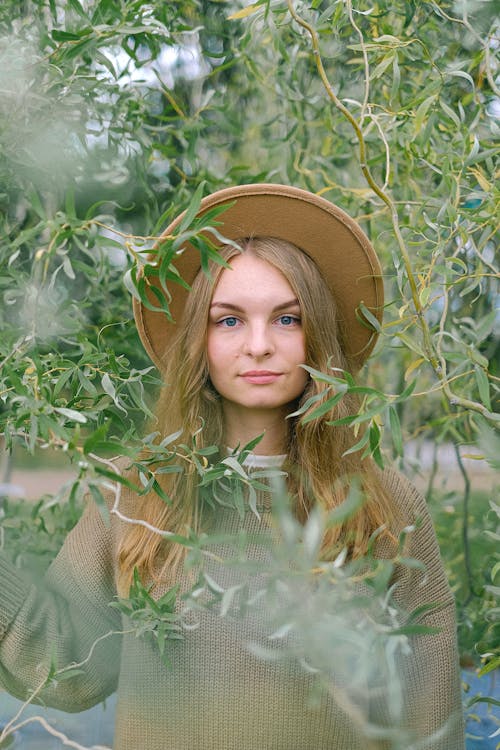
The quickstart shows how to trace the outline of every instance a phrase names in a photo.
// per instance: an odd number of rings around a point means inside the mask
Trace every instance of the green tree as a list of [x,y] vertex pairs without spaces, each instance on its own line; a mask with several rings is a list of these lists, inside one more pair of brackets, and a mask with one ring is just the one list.
[[[487,575],[471,564],[470,539],[492,529],[491,515],[472,513],[468,475],[459,451],[463,445],[481,461],[490,455],[498,420],[499,364],[498,263],[494,245],[498,211],[497,171],[500,94],[498,87],[498,29],[493,2],[441,1],[330,3],[326,0],[259,0],[252,5],[201,0],[167,3],[162,0],[4,0],[0,9],[0,405],[0,426],[7,455],[44,457],[50,449],[78,468],[76,482],[65,493],[20,515],[11,500],[4,503],[2,524],[15,550],[38,549],[47,528],[65,533],[78,517],[78,500],[88,490],[102,503],[101,487],[108,470],[102,460],[124,449],[135,455],[144,445],[144,429],[160,379],[141,348],[131,316],[131,294],[142,294],[133,281],[161,229],[183,208],[196,205],[200,183],[205,192],[235,183],[261,181],[289,182],[324,195],[358,218],[383,260],[387,303],[380,345],[371,361],[360,421],[367,423],[367,441],[358,447],[382,461],[382,448],[404,466],[407,442],[455,445],[466,494],[455,498],[462,541],[451,570],[459,591],[464,652],[482,640],[481,653],[498,654],[494,607],[496,564],[492,550]],[[331,397],[351,383],[331,377]],[[485,612],[492,622],[481,632]]]

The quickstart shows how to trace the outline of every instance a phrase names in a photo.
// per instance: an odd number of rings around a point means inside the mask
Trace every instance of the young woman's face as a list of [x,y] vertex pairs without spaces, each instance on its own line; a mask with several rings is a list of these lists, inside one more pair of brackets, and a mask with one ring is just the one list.
[[250,413],[289,413],[289,405],[302,394],[309,376],[300,365],[305,363],[305,344],[301,321],[301,313],[298,301],[286,278],[272,265],[249,254],[243,254],[230,260],[231,268],[223,271],[214,291],[211,303],[207,339],[207,355],[211,382],[222,398],[224,411],[242,419]]

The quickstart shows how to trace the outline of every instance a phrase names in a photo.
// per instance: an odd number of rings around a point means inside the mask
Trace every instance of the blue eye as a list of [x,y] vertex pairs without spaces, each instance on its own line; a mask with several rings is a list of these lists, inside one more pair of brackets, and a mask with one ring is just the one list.
[[286,326],[286,327],[291,326],[300,322],[299,320],[296,316],[290,315],[283,315],[278,318],[281,325]]
[[233,327],[237,326],[238,320],[235,316],[229,316],[225,318],[221,320],[220,320],[218,324],[225,327]]

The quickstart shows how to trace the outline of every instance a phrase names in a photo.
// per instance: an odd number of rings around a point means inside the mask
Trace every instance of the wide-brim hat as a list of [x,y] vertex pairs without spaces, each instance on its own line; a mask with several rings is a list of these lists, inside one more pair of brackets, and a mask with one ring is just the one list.
[[[376,328],[363,313],[363,307],[381,323],[383,312],[383,287],[380,263],[372,245],[357,223],[341,209],[324,198],[299,188],[277,184],[249,184],[222,189],[201,200],[198,217],[211,209],[228,204],[228,208],[217,218],[219,232],[226,238],[232,240],[250,237],[271,236],[291,242],[315,261],[331,290],[337,306],[341,346],[353,370],[359,369],[373,349],[378,335]],[[168,286],[171,296],[170,309],[174,322],[169,321],[164,312],[151,310],[134,297],[134,313],[139,334],[151,359],[161,371],[165,366],[165,356],[176,330],[175,322],[181,317],[189,291],[176,283]],[[173,262],[182,279],[191,285],[201,266],[199,252],[187,242]],[[184,217],[185,211],[170,223],[161,236],[175,236]],[[158,306],[158,301],[152,293],[149,298],[152,304]]]

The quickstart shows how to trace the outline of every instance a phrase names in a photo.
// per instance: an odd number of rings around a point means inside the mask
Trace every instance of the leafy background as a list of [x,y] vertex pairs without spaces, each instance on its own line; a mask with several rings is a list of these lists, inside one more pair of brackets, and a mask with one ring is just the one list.
[[[239,183],[266,181],[295,184],[325,196],[357,218],[374,243],[384,269],[387,302],[380,343],[361,379],[369,386],[360,418],[367,426],[368,443],[360,448],[397,463],[427,491],[458,608],[462,661],[486,673],[498,667],[498,511],[493,470],[498,469],[499,367],[498,257],[494,251],[498,217],[497,165],[500,100],[498,81],[499,28],[493,1],[350,2],[260,0],[252,5],[214,0],[176,2],[119,0],[4,0],[0,8],[0,417],[3,439],[2,542],[21,566],[33,556],[47,563],[80,513],[82,495],[89,490],[99,499],[104,478],[101,464],[92,458],[140,448],[159,380],[139,342],[130,309],[134,275],[157,236],[172,217],[210,191]],[[59,493],[29,504],[16,499],[8,481],[13,470],[37,467],[71,468],[76,479]]]

